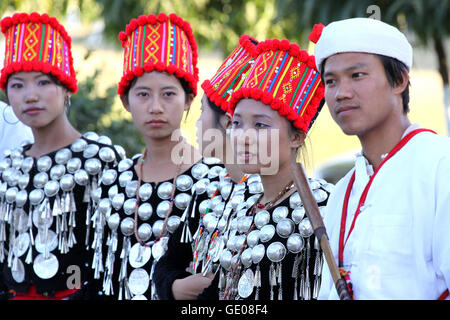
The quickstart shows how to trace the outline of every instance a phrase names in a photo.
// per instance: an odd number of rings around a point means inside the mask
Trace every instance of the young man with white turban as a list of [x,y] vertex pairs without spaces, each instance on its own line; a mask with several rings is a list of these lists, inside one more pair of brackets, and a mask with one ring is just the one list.
[[[450,283],[450,139],[411,123],[408,117],[409,87],[409,73],[412,63],[412,48],[403,34],[397,29],[381,21],[364,18],[354,18],[331,23],[324,28],[315,49],[316,64],[322,75],[325,86],[325,99],[333,118],[346,135],[357,135],[363,150],[356,158],[355,166],[336,186],[329,199],[324,220],[334,255],[355,299],[446,299]],[[326,265],[319,299],[334,299],[338,297]]]

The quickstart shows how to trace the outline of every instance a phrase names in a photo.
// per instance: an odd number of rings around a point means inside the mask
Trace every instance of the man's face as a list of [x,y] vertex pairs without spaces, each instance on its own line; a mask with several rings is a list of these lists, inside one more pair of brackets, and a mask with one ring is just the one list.
[[332,117],[345,133],[349,135],[356,135],[360,137],[371,131],[381,127],[386,123],[389,118],[398,116],[398,108],[395,108],[398,104],[399,95],[393,90],[389,83],[381,60],[373,54],[349,52],[345,53],[336,54],[328,58],[323,69],[323,75],[325,86],[325,98]]

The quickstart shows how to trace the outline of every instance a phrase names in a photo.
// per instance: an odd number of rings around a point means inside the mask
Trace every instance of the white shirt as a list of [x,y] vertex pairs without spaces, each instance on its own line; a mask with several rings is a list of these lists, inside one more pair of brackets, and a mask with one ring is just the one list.
[[[18,120],[11,108],[12,108],[5,103],[0,100],[0,160],[4,159],[4,151],[21,145],[22,142],[26,140],[30,142],[34,141],[31,129]],[[6,122],[5,117],[7,120]]]
[[[390,159],[382,167],[374,179],[363,208],[356,221],[355,226],[344,248],[344,269],[349,270],[354,292],[354,299],[437,299],[450,285],[450,138],[423,131],[414,137]],[[349,200],[345,236],[346,238],[361,195],[370,177],[371,167],[363,156],[359,154],[355,161],[355,168],[351,170],[336,185],[327,203],[324,221],[330,241],[330,245],[337,262],[340,225],[345,193],[351,176],[355,170],[355,180]],[[324,262],[323,278],[318,299],[339,299],[328,267]],[[418,127],[413,125],[407,129],[404,135]]]

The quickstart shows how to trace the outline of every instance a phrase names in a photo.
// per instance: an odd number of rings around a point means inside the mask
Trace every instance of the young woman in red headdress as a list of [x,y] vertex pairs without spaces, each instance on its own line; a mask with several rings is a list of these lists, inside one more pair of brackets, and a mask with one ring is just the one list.
[[[167,252],[156,265],[154,278],[160,299],[175,299],[179,300],[194,299],[210,284],[213,274],[217,268],[217,262],[215,256],[223,246],[224,237],[219,232],[218,218],[222,217],[222,211],[234,201],[242,198],[249,176],[244,174],[236,163],[231,144],[229,133],[231,122],[231,118],[227,113],[232,92],[238,90],[243,82],[254,61],[257,41],[246,35],[240,37],[238,45],[223,62],[213,77],[203,82],[202,112],[197,122],[197,138],[204,156],[213,156],[219,158],[224,165],[224,169],[218,182],[214,181],[207,187],[211,192],[210,198],[200,203],[199,212],[186,218],[184,227],[179,229],[169,241]],[[252,176],[249,180],[259,183],[258,176]],[[185,236],[193,229],[193,236]]]
[[106,254],[103,292],[119,299],[156,299],[157,295],[154,285],[154,269],[156,263],[166,251],[168,240],[182,223],[182,219],[192,212],[196,212],[201,201],[207,198],[207,192],[197,193],[198,187],[218,178],[223,167],[217,158],[205,158],[184,139],[180,133],[180,127],[184,112],[188,111],[197,92],[198,73],[197,62],[197,46],[190,24],[174,14],[159,13],[132,19],[124,31],[119,34],[124,52],[124,70],[118,92],[125,109],[131,113],[134,123],[143,136],[145,143],[145,151],[121,162],[118,167],[117,179],[108,186],[108,192],[101,201],[107,213],[108,234],[104,237]]
[[[293,157],[297,157],[298,150],[304,143],[307,133],[323,105],[323,86],[320,81],[320,76],[314,65],[314,59],[296,45],[284,40],[268,40],[257,44],[257,57],[241,88],[232,94],[229,110],[233,117],[231,136],[235,144],[238,165],[246,174],[260,174],[263,191],[254,195],[246,193],[245,201],[238,205],[237,214],[228,216],[229,222],[223,232],[227,237],[226,245],[219,256],[220,267],[211,286],[200,295],[199,299],[226,299],[277,300],[316,299],[320,285],[321,271],[323,261],[320,248],[313,235],[313,231],[292,180],[290,165]],[[326,205],[331,185],[322,180],[311,179],[310,184],[319,207]]]
[[8,152],[8,157],[0,163],[1,170],[0,187],[0,272],[4,298],[19,299],[96,299],[99,283],[94,280],[94,272],[91,267],[94,259],[93,251],[89,249],[93,234],[91,228],[95,219],[90,220],[98,201],[98,183],[102,175],[115,166],[121,157],[111,143],[110,138],[91,132],[83,135],[72,126],[67,117],[67,112],[70,107],[70,95],[78,91],[71,50],[71,40],[64,28],[56,19],[45,14],[31,13],[19,13],[1,20],[2,31],[6,38],[5,63],[1,72],[0,87],[4,90],[17,118],[31,128],[35,143],[18,146]]

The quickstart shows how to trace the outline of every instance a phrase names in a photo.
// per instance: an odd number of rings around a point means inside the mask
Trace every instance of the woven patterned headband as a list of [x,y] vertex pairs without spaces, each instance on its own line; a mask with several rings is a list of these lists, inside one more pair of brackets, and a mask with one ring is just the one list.
[[39,14],[35,12],[30,14],[22,13],[13,14],[13,16],[2,19],[1,24],[1,29],[6,38],[4,66],[1,72],[0,86],[3,90],[6,88],[8,77],[13,73],[22,71],[31,72],[29,71],[41,72],[55,76],[67,89],[73,93],[77,92],[77,84],[76,75],[73,66],[73,60],[71,50],[71,40],[64,28],[54,17],[50,17],[46,14]]
[[239,44],[225,60],[219,68],[214,76],[209,80],[204,81],[201,86],[208,98],[224,111],[228,111],[229,102],[233,92],[238,90],[242,85],[254,62],[254,59],[256,55],[256,47],[257,41],[247,35],[242,35],[239,40]]
[[124,50],[124,54],[123,75],[119,83],[118,94],[124,94],[132,80],[136,77],[140,77],[145,72],[151,72],[155,70],[161,72],[166,72],[186,81],[194,94],[195,96],[197,92],[198,74],[197,62],[198,58],[197,46],[190,24],[173,13],[168,16],[162,12],[158,16],[151,14],[147,16],[143,15],[136,19],[132,19],[124,31],[119,34],[119,39]]
[[[258,100],[266,104],[293,123],[296,128],[305,132],[309,130],[311,120],[316,116],[320,103],[324,96],[324,87],[319,73],[315,66],[315,59],[297,45],[285,40],[274,40],[261,41],[256,48],[257,56],[253,65],[240,89],[234,92],[230,101],[229,110],[232,115],[237,104],[241,99],[248,98]],[[319,38],[321,26],[316,25],[310,38],[314,43]]]

